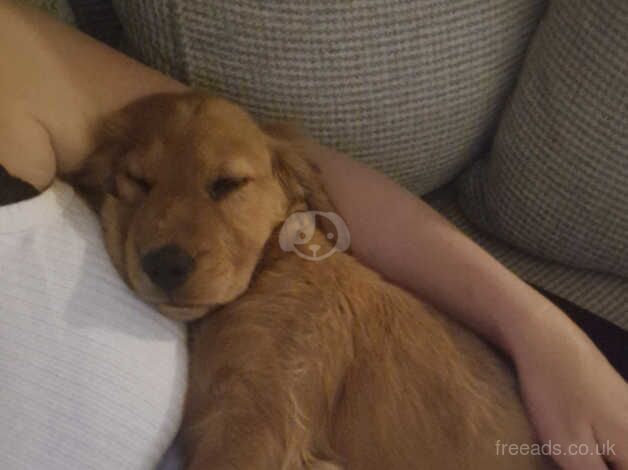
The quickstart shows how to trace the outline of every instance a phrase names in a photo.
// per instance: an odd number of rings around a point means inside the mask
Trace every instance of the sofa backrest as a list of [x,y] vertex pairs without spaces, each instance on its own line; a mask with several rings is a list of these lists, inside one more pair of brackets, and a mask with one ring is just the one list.
[[113,0],[133,54],[142,61],[196,87],[207,89],[238,101],[262,119],[294,119],[323,142],[335,146],[380,169],[420,195],[449,181],[474,157],[481,153],[490,139],[501,108],[514,83],[530,37],[544,9],[546,0],[467,0],[455,3],[448,0],[259,1],[253,0],[153,0]]

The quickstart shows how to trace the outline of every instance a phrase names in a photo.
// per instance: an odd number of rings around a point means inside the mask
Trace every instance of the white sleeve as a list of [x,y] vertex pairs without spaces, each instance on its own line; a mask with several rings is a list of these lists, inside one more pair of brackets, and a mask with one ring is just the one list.
[[[154,469],[174,437],[180,424],[187,374],[186,342],[183,326],[161,316],[134,296],[119,279],[103,248],[99,225],[89,210],[79,200],[74,200],[58,219],[43,226],[29,227],[19,223],[20,232],[7,232],[7,212],[0,226],[0,470]],[[38,212],[25,207],[17,217],[36,217]]]

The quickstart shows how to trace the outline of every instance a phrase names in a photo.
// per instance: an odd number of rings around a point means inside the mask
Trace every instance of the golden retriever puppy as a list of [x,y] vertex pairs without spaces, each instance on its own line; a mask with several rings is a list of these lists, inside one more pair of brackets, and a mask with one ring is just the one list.
[[[528,469],[547,468],[547,459],[529,455],[504,455],[502,443],[531,444],[535,439],[522,405],[511,369],[493,350],[468,330],[384,279],[341,250],[312,262],[309,258],[333,251],[341,234],[315,225],[331,208],[314,169],[300,156],[297,148],[277,132],[262,129],[245,111],[228,101],[198,93],[179,95],[155,95],[128,106],[104,126],[101,146],[74,179],[84,190],[103,193],[100,209],[108,248],[118,269],[137,294],[171,318],[190,322],[190,377],[183,431],[189,469],[295,470]],[[295,213],[307,210],[322,211],[317,218]]]

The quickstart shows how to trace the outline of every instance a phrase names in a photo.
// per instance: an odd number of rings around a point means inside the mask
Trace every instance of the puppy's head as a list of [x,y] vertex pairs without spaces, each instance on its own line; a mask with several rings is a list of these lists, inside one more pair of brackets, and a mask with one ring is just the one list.
[[105,126],[99,149],[72,179],[85,190],[102,194],[100,209],[107,246],[117,268],[142,298],[159,306],[162,313],[175,319],[190,320],[198,318],[216,306],[230,302],[246,290],[266,244],[276,227],[294,211],[326,203],[315,173],[285,139],[274,137],[260,128],[246,112],[228,101],[198,93],[180,95],[155,95],[132,104],[110,119]]

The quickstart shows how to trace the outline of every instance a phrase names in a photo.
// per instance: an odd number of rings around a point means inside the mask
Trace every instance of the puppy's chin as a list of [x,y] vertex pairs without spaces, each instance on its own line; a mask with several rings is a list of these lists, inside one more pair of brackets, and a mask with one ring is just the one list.
[[178,321],[190,322],[201,318],[216,307],[210,306],[194,306],[190,307],[184,306],[179,306],[163,303],[165,304],[158,304],[157,308],[160,313],[168,318]]

